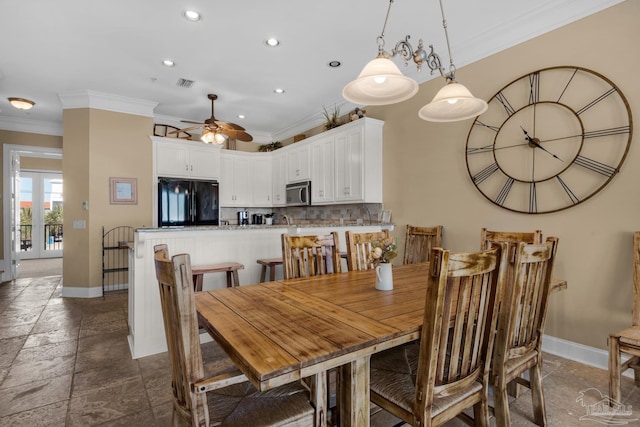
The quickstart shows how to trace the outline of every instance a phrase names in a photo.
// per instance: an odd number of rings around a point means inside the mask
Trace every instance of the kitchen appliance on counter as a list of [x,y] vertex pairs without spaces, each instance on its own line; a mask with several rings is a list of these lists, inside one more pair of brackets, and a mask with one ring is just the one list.
[[252,217],[252,224],[255,224],[260,225],[264,223],[263,218],[264,217],[263,214],[253,214]]
[[286,206],[306,206],[311,205],[311,181],[305,181],[303,182],[294,183],[286,185]]
[[194,180],[159,177],[158,182],[158,227],[208,225],[219,225],[219,189],[217,181]]
[[249,212],[245,210],[246,211],[239,211],[237,212],[238,220],[238,225],[249,225]]

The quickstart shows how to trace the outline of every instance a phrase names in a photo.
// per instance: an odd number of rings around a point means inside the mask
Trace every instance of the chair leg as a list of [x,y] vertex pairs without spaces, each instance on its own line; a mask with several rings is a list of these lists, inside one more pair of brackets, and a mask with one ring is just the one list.
[[536,424],[542,427],[547,425],[545,404],[542,380],[541,363],[539,359],[539,362],[529,370],[530,374],[530,380],[532,397],[534,417]]
[[485,393],[481,401],[475,404],[473,408],[474,412],[474,425],[482,427],[489,427],[490,424],[489,419],[488,398]]
[[234,281],[233,286],[240,286],[239,279],[238,271],[236,270],[234,270],[233,273],[233,279]]
[[494,413],[496,420],[496,425],[503,427],[510,427],[510,419],[508,401],[507,384],[498,384],[494,386],[493,390],[494,396]]
[[260,283],[261,283],[265,282],[266,276],[266,271],[267,267],[266,265],[262,265],[260,279]]
[[315,409],[315,420],[314,425],[320,427],[325,427],[328,425],[327,420],[327,411],[328,407],[327,396],[328,385],[327,380],[327,376],[325,372],[320,372],[313,377],[311,383],[310,392],[311,400]]
[[621,402],[621,373],[620,369],[621,357],[619,347],[619,342],[618,337],[610,336],[609,339],[609,398],[614,402]]

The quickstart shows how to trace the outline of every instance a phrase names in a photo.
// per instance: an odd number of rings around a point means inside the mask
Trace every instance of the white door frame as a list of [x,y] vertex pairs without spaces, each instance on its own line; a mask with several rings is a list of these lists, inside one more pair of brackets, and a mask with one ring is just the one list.
[[20,157],[28,157],[58,159],[62,159],[62,149],[58,148],[3,144],[3,192],[4,196],[2,201],[3,207],[3,226],[4,240],[3,244],[4,252],[4,259],[2,262],[4,272],[1,277],[3,281],[16,279],[16,269],[11,267],[19,262],[19,254],[14,256],[11,245],[11,186],[12,182],[11,171],[11,160],[16,154]]

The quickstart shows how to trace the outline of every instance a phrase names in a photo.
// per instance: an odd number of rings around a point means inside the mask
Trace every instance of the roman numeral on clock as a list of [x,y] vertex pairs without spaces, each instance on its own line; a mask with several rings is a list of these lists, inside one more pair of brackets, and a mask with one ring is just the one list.
[[485,168],[473,177],[472,179],[475,184],[479,184],[485,180],[494,173],[499,170],[497,163],[495,163],[495,162]]
[[574,163],[595,172],[608,177],[611,177],[619,171],[613,167],[586,157],[580,155],[575,158]]

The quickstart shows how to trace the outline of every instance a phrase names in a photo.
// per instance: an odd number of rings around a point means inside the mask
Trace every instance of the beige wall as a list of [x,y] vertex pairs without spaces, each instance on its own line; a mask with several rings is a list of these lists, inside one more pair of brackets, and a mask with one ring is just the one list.
[[[468,177],[465,161],[465,141],[472,121],[443,124],[422,121],[417,116],[418,109],[430,100],[443,83],[441,78],[422,84],[419,94],[404,103],[383,107],[367,107],[367,116],[384,120],[384,208],[392,210],[397,235],[402,242],[405,224],[424,225],[441,224],[445,226],[444,246],[455,251],[478,249],[481,226],[499,230],[523,230],[542,229],[545,235],[559,236],[560,244],[555,276],[568,279],[569,289],[553,296],[545,332],[553,336],[604,349],[608,333],[629,325],[631,318],[632,273],[631,232],[639,229],[640,197],[636,184],[640,181],[640,148],[634,139],[622,170],[603,191],[583,204],[561,212],[542,215],[515,214],[489,203],[475,188]],[[152,128],[152,119],[104,111],[80,109],[64,111],[65,248],[64,286],[100,286],[101,227],[121,225],[144,226],[152,223],[151,144],[148,137]],[[640,28],[635,24],[640,12],[640,1],[627,1],[619,5],[458,70],[457,78],[481,98],[487,99],[513,79],[537,69],[559,65],[577,65],[598,71],[616,82],[626,95],[635,114],[640,111],[640,94],[637,73],[640,63],[636,42],[640,37]],[[138,206],[109,205],[109,176],[138,178]],[[74,230],[71,226],[73,219],[86,219],[87,230]],[[253,151],[254,147],[238,143],[238,150]],[[89,212],[81,211],[82,200],[89,200]],[[24,142],[8,141],[13,144],[26,143],[30,135],[23,134]],[[6,132],[0,130],[0,141],[6,143]]]
[[[620,172],[603,191],[584,203],[561,212],[541,215],[516,214],[491,204],[474,187],[466,171],[465,152],[466,139],[472,120],[455,123],[429,123],[417,118],[418,109],[431,99],[445,80],[436,79],[422,85],[418,94],[409,101],[386,107],[367,107],[367,115],[384,120],[384,209],[392,209],[397,235],[402,241],[406,223],[426,226],[440,224],[444,226],[444,246],[457,252],[478,249],[481,226],[499,230],[525,230],[542,229],[545,236],[555,235],[560,239],[555,277],[568,279],[569,290],[553,295],[545,332],[550,335],[602,349],[606,348],[608,334],[630,325],[632,296],[632,231],[639,230],[640,196],[637,185],[640,180],[640,148],[636,137],[632,142],[627,159]],[[471,89],[474,95],[487,99],[512,80],[540,68],[559,65],[581,66],[600,72],[614,81],[627,96],[633,113],[640,114],[640,84],[638,78],[640,62],[636,44],[640,34],[637,18],[640,14],[640,2],[628,1],[619,5],[458,70],[457,79]]]
[[[4,130],[0,130],[0,144],[5,144],[31,146],[58,148],[62,148],[62,137]],[[21,166],[25,168],[25,164],[29,167],[35,169],[62,170],[58,160],[49,160],[44,163],[38,162],[43,159],[26,158],[21,159]],[[3,216],[4,210],[0,208],[0,224],[4,224],[4,220]],[[0,243],[4,238],[4,227],[0,227]],[[2,170],[3,160],[3,151],[0,151],[0,170]],[[4,258],[4,245],[0,245],[0,258]],[[0,188],[3,188],[3,173],[0,173]]]
[[[149,137],[153,124],[153,118],[92,109],[71,109],[64,112],[64,133],[63,166],[65,209],[65,241],[63,274],[65,287],[100,287],[102,282],[101,270],[102,256],[101,250],[102,226],[107,230],[115,226],[128,225],[134,228],[148,226],[152,223],[152,146]],[[111,205],[109,196],[110,192],[109,177],[137,178],[138,205]],[[73,220],[86,220],[86,229],[73,229]],[[85,211],[82,206],[84,201],[88,202],[89,209]]]

